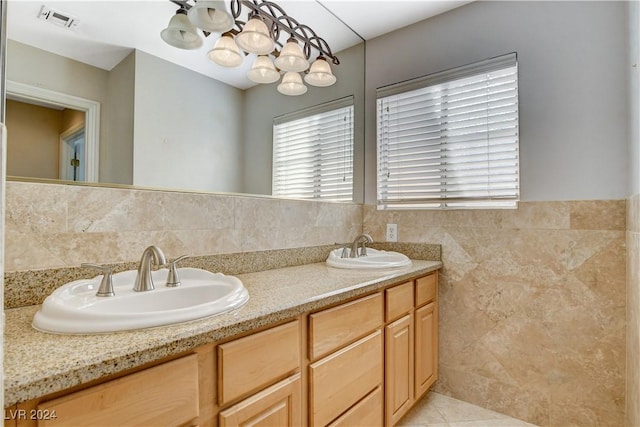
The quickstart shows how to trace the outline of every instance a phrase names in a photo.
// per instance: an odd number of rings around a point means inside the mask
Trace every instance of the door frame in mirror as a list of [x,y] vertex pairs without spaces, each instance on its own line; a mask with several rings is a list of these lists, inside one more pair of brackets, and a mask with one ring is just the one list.
[[82,111],[85,113],[85,182],[99,182],[99,145],[100,123],[100,103],[95,101],[82,98],[22,83],[7,80],[6,85],[6,96],[11,96],[18,100],[44,103]]

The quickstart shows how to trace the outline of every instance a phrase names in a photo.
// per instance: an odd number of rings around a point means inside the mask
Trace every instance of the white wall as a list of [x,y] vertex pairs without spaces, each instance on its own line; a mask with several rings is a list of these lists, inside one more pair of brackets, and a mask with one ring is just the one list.
[[102,123],[107,137],[100,143],[100,182],[123,184],[133,184],[134,111],[135,93],[135,52],[133,51],[108,73],[108,94],[106,108],[106,121]]
[[242,121],[243,91],[140,51],[136,51],[134,133],[133,185],[192,190],[234,192],[242,192],[242,144],[243,136]]
[[521,174],[521,201],[627,198],[628,191],[626,71],[627,55],[625,2],[506,2],[478,1],[367,42],[366,69],[366,106],[365,202],[374,205],[376,198],[376,160],[375,89],[379,87],[511,52],[518,52],[519,79]]
[[630,167],[630,172],[629,195],[640,194],[640,87],[640,3],[637,1],[628,2],[629,8],[629,55],[627,64],[629,72],[629,135],[630,153],[629,157]]

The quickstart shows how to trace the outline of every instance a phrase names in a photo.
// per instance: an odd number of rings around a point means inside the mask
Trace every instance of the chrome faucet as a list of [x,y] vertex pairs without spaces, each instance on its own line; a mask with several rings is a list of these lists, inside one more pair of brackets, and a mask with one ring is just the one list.
[[166,260],[162,251],[157,246],[153,245],[146,248],[143,253],[140,262],[133,290],[138,292],[143,291],[155,290],[151,274],[151,266],[152,260],[159,266],[166,264]]
[[[354,239],[349,256],[351,258],[356,258],[362,256],[367,256],[366,247],[367,242],[370,244],[374,242],[370,235],[366,234],[360,234]],[[358,246],[362,239],[366,240],[362,243],[362,247],[360,253],[358,253]]]

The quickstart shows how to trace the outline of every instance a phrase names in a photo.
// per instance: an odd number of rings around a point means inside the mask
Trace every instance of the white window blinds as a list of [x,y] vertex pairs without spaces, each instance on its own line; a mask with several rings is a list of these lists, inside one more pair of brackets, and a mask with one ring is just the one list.
[[273,162],[273,178],[272,185],[273,195],[296,198],[352,201],[353,187],[353,97],[349,97],[289,115],[278,117],[274,121]]
[[515,207],[519,197],[518,79],[516,54],[507,55],[383,88],[377,89],[377,119],[378,209],[399,208],[472,208]]

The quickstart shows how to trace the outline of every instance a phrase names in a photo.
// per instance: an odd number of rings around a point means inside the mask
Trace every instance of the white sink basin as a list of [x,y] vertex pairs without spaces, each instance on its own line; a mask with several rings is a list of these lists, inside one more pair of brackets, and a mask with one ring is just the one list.
[[[397,252],[385,251],[367,248],[367,256],[354,258],[341,258],[343,249],[339,248],[331,251],[326,261],[327,265],[332,267],[348,269],[362,269],[366,270],[375,269],[383,269],[407,267],[412,265],[411,260],[403,254]],[[348,248],[346,252],[351,252]]]
[[151,291],[141,292],[132,291],[137,271],[132,270],[114,274],[113,281],[115,297],[98,297],[95,295],[103,276],[71,282],[57,289],[46,298],[41,308],[35,315],[32,323],[34,328],[46,332],[79,334],[88,333],[103,333],[160,326],[193,320],[229,311],[245,304],[249,298],[247,290],[238,278],[195,268],[178,268],[178,272],[182,285],[174,288],[164,286],[169,269],[162,269],[151,272],[156,289]]

